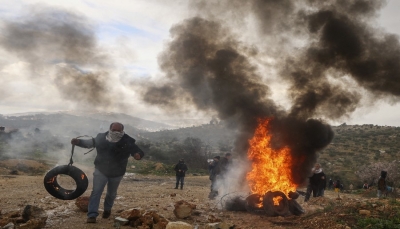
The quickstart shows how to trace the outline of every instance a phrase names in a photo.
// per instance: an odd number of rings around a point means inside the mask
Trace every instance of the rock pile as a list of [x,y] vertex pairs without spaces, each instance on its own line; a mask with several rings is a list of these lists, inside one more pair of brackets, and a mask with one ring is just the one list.
[[84,212],[88,212],[88,206],[89,200],[89,196],[80,196],[82,197],[78,197],[75,201],[75,204],[80,210]]
[[15,227],[23,229],[38,229],[43,228],[46,224],[47,219],[48,217],[45,211],[41,208],[35,206],[29,205],[27,205],[24,209],[22,213],[18,211],[10,212],[2,215],[0,211],[0,227],[5,228],[11,228],[13,229]]
[[163,216],[159,214],[158,214],[156,210],[146,210],[139,208],[131,208],[133,209],[126,210],[120,213],[120,217],[115,218],[115,224],[124,225],[129,225],[133,227],[142,228],[165,229],[169,221]]
[[[163,216],[158,214],[156,210],[146,210],[139,208],[133,208],[121,212],[119,216],[114,219],[114,227],[129,225],[136,228],[143,229],[189,229],[198,228],[198,226],[190,224],[186,222],[178,221],[174,222],[170,221]],[[183,200],[180,200],[176,202],[175,201],[173,213],[177,219],[185,219],[189,218],[193,215],[200,214],[193,211],[196,209],[196,205],[187,202]],[[213,215],[209,215],[208,220],[209,223],[205,225],[205,229],[229,229],[234,228],[234,225],[229,223],[223,222],[219,219]]]
[[174,206],[175,208],[173,212],[176,217],[180,219],[183,219],[189,217],[192,213],[195,208],[196,210],[196,205],[192,204],[189,203],[183,200],[179,200],[181,201],[177,201]]

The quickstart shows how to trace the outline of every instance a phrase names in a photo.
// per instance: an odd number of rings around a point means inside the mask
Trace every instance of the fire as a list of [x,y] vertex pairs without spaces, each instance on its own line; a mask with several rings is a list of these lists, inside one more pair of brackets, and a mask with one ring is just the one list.
[[274,205],[278,206],[280,201],[283,199],[282,196],[276,196],[278,197],[273,197],[273,201]]
[[263,205],[263,196],[259,196],[258,203],[257,201],[255,205],[257,208],[261,208]]
[[287,147],[277,150],[271,148],[271,135],[268,130],[268,125],[271,119],[264,119],[259,121],[258,125],[255,131],[253,138],[249,140],[250,146],[248,153],[248,157],[252,162],[252,168],[250,172],[248,172],[246,177],[252,192],[263,196],[267,191],[280,191],[288,195],[290,191],[296,191],[296,185],[291,182],[291,170],[292,160],[290,154],[290,149]]
[[85,178],[85,174],[81,174],[81,179],[83,180]]
[[55,181],[56,177],[55,175],[54,177],[53,177],[46,182],[47,183],[53,183]]

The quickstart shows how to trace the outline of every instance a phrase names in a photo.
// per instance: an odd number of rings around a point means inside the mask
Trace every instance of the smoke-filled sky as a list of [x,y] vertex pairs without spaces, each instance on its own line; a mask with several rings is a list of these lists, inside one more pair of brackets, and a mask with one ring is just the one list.
[[96,0],[76,1],[23,1],[0,1],[0,114],[27,112],[68,110],[121,112],[146,119],[155,120],[170,118],[210,117],[216,114],[220,119],[239,120],[252,115],[281,114],[302,119],[321,118],[331,124],[372,124],[400,126],[400,89],[400,29],[396,26],[399,20],[400,1],[353,0],[303,1],[276,0],[188,1],[137,0],[115,1]]

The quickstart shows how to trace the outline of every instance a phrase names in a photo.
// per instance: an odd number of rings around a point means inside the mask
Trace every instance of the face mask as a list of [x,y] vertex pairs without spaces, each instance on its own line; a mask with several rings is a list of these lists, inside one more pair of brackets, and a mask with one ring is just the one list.
[[113,131],[109,131],[106,137],[106,140],[110,142],[117,142],[122,138],[125,133],[122,131],[123,132]]

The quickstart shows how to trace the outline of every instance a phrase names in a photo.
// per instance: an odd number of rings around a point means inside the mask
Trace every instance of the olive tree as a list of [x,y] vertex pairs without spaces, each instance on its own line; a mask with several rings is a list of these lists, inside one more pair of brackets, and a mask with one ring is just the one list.
[[377,184],[377,182],[380,176],[382,170],[383,171],[387,171],[387,179],[386,177],[387,182],[393,186],[395,185],[399,185],[400,183],[400,173],[399,169],[400,161],[394,160],[396,161],[388,162],[378,162],[367,165],[360,167],[360,169],[355,172],[362,182],[366,182],[367,183],[371,186]]

